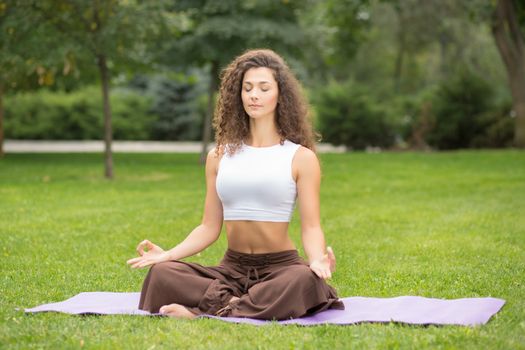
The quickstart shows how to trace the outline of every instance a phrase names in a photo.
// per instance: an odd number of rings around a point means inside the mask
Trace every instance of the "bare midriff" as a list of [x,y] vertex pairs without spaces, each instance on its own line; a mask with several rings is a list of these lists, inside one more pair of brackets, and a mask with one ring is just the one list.
[[255,254],[270,253],[296,249],[294,244],[288,234],[289,222],[268,222],[240,220],[229,220],[224,222],[227,234],[228,244],[229,249],[242,253]]

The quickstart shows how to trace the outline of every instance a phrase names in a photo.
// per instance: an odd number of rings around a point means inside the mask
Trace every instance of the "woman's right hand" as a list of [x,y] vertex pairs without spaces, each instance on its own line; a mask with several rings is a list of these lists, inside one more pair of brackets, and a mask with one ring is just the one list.
[[156,245],[148,240],[143,240],[145,241],[140,242],[136,249],[138,254],[141,256],[127,260],[127,264],[131,265],[131,268],[141,268],[156,264],[165,261],[169,261],[169,255],[160,247]]

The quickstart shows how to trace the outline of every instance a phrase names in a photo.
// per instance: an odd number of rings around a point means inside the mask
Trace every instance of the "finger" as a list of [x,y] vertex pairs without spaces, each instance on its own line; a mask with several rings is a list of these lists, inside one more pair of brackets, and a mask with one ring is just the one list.
[[147,264],[146,264],[143,262],[136,264],[135,268],[138,269],[144,268],[145,267],[149,265]]
[[137,267],[140,268],[144,267],[149,265],[149,260],[147,259],[143,259],[137,263]]
[[144,253],[145,255],[145,247],[148,250],[150,250],[151,242],[148,240],[143,240],[139,245],[138,249],[138,253],[142,256]]
[[136,248],[136,252],[141,256],[143,255],[144,251],[143,249],[144,241],[143,241],[139,243]]
[[327,266],[323,266],[319,268],[319,276],[323,279],[327,279],[331,276],[329,267]]
[[136,257],[138,258],[134,258],[127,260],[127,264],[132,264],[136,263],[136,262],[141,260],[141,257]]
[[329,258],[330,259],[335,261],[335,255],[331,247],[329,247],[331,246],[327,247],[327,254]]
[[335,255],[331,247],[327,247],[327,249],[329,257],[329,263],[331,272],[334,272],[336,268],[336,260]]
[[148,265],[147,264],[148,260],[147,260],[143,258],[138,258],[136,262],[131,266],[134,268],[141,268]]
[[149,260],[144,260],[140,263],[139,264],[139,268],[142,268],[153,265],[156,263],[152,260],[147,259]]
[[327,253],[333,255],[333,253],[334,255],[333,250],[331,246],[328,246],[327,249]]
[[149,246],[152,243],[148,240],[142,240],[144,241],[140,242],[136,249],[138,254],[141,256],[144,254],[144,247],[148,247],[146,248],[150,249]]
[[141,260],[137,261],[131,265],[132,266],[130,267],[135,269],[140,267],[140,265],[141,261],[139,261]]
[[136,257],[138,258],[133,258],[128,260],[128,264],[135,264],[143,260],[143,257]]
[[322,278],[321,273],[317,268],[310,266],[310,269],[320,278]]

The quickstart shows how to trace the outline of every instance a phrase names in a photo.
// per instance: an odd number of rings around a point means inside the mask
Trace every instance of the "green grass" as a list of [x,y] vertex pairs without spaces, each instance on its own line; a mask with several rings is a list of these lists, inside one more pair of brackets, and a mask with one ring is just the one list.
[[[338,289],[340,296],[379,296],[417,295],[440,298],[482,297],[491,296],[506,299],[508,304],[486,325],[477,327],[443,326],[410,326],[398,324],[365,324],[350,326],[283,327],[276,325],[259,328],[247,325],[234,325],[207,319],[188,321],[127,316],[74,316],[52,313],[28,315],[15,309],[63,300],[83,291],[138,291],[147,270],[130,270],[124,262],[134,255],[135,245],[145,237],[167,248],[178,242],[200,222],[204,195],[203,168],[197,164],[198,156],[193,154],[115,154],[116,179],[110,182],[102,178],[102,156],[98,154],[73,155],[61,154],[14,154],[0,160],[0,348],[118,348],[127,349],[178,348],[310,349],[327,348],[480,348],[525,349],[525,153],[514,151],[481,151],[444,153],[327,154],[321,156],[323,171],[321,215],[327,242],[333,246],[338,258],[338,269],[331,283]],[[216,264],[227,246],[223,235],[217,243],[191,260],[207,264]],[[300,247],[297,212],[290,229],[293,238]]]

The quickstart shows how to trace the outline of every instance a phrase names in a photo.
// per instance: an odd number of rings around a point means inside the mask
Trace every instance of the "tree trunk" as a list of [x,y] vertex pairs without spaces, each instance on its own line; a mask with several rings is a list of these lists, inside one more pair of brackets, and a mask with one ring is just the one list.
[[520,30],[518,21],[516,15],[516,11],[511,0],[499,0],[493,13],[492,26],[492,32],[500,54],[505,65],[507,71],[513,102],[513,107],[515,114],[515,134],[514,142],[516,147],[525,148],[525,60],[524,39]]
[[104,133],[105,155],[105,177],[109,179],[113,179],[113,163],[111,145],[112,147],[112,134],[111,111],[109,95],[109,71],[107,65],[106,57],[102,54],[97,57],[100,75],[102,86],[103,106],[104,118]]
[[208,151],[207,148],[211,138],[211,123],[213,116],[215,102],[214,99],[214,93],[216,92],[218,85],[219,63],[220,62],[214,61],[211,64],[210,74],[210,78],[208,94],[208,104],[207,113],[204,120],[203,126],[203,130],[202,149],[200,159],[200,163],[203,164],[205,163]]
[[0,158],[4,157],[4,151],[3,147],[4,141],[4,133],[3,122],[4,114],[3,97],[4,91],[2,83],[0,83]]
[[399,93],[401,86],[401,81],[402,71],[404,63],[404,59],[406,51],[406,21],[404,11],[401,4],[397,3],[398,4],[394,4],[394,9],[396,13],[398,22],[397,43],[397,52],[394,70],[394,91]]

